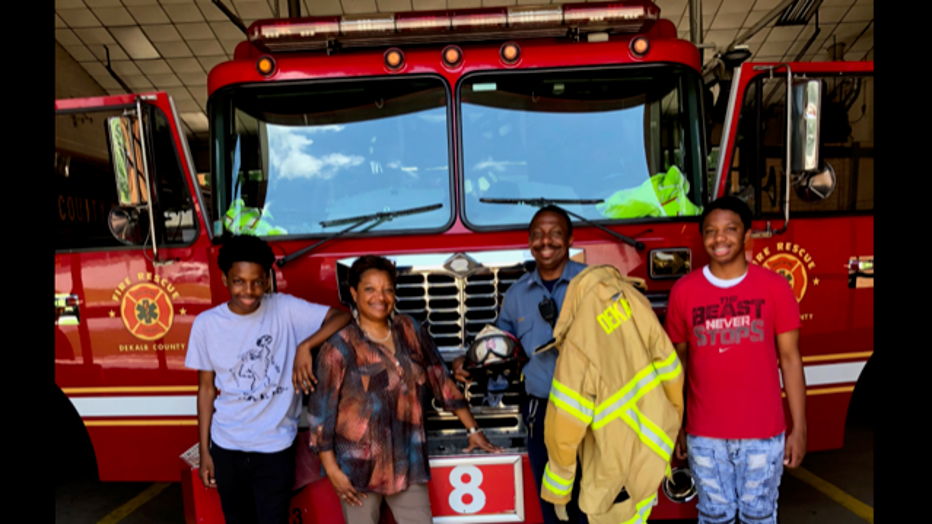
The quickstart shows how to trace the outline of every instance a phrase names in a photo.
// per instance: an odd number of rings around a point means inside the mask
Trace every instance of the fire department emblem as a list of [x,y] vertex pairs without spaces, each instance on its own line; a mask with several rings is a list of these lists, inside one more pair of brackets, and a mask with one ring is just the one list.
[[802,300],[806,293],[808,281],[808,277],[805,265],[800,259],[788,253],[779,253],[765,260],[761,265],[776,272],[788,281],[798,302]]
[[173,305],[165,289],[149,283],[140,283],[127,290],[123,295],[120,309],[123,322],[127,330],[138,339],[150,341],[162,338],[171,328],[174,316]]
[[[793,291],[797,301],[801,302],[807,292],[808,284],[808,271],[813,269],[816,265],[811,253],[807,252],[806,248],[791,242],[778,242],[773,246],[766,246],[754,256],[752,262],[766,268],[771,269],[786,279]],[[819,279],[815,278],[814,284],[819,285]],[[773,247],[775,254],[771,251]]]

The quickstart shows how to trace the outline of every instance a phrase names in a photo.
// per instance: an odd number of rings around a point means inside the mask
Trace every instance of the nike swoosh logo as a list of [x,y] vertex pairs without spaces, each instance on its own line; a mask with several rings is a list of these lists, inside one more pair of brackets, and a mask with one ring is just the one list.
[[719,349],[719,353],[723,353],[729,350],[731,348],[729,347],[720,347]]

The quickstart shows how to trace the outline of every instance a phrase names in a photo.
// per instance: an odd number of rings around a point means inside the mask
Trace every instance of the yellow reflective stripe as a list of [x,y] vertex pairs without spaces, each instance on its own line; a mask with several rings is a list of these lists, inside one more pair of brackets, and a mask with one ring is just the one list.
[[639,524],[647,522],[647,520],[653,507],[654,498],[658,495],[655,493],[640,502],[636,504],[637,512],[634,516],[621,523],[624,524]]
[[595,409],[596,415],[597,415],[602,411],[609,407],[618,400],[625,396],[628,392],[636,386],[638,382],[646,376],[654,371],[652,366],[649,366],[642,370],[633,377],[623,388],[603,402]]
[[569,494],[572,489],[573,484],[573,480],[567,480],[554,473],[549,467],[549,461],[545,466],[545,470],[543,479],[543,483],[545,487],[556,494],[562,496]]
[[622,412],[618,415],[635,431],[641,441],[668,462],[671,460],[670,454],[661,448],[651,439],[642,432],[638,423],[631,418],[627,413]]
[[549,398],[557,407],[562,409],[587,425],[591,424],[592,417],[581,412],[575,407],[567,403],[558,397],[551,393]]
[[592,402],[585,398],[568,387],[562,384],[558,381],[555,378],[552,382],[552,387],[565,394],[575,400],[579,402],[581,405],[590,409],[593,409],[594,405]]
[[616,410],[602,418],[592,423],[592,429],[597,430],[604,426],[613,420],[619,417],[620,413],[622,413],[625,407],[623,407]]
[[656,492],[636,505],[637,508],[642,520],[646,523],[651,512],[653,507],[652,503],[657,496]]
[[549,461],[545,466],[545,475],[549,476],[558,484],[562,487],[572,487],[574,479],[568,479],[564,478],[552,471],[549,467]]
[[545,488],[546,488],[550,491],[559,496],[565,496],[571,492],[571,488],[569,489],[562,489],[562,490],[557,487],[551,482],[549,478],[545,477],[543,480],[543,484]]
[[665,374],[657,376],[656,378],[636,392],[634,396],[619,409],[622,410],[636,406],[636,402],[643,396],[651,391],[663,381],[668,380],[681,372],[681,365],[677,362],[677,367],[672,371]]
[[[651,364],[642,370],[619,391],[596,408],[594,418],[593,429],[599,429],[618,416],[618,412],[626,409],[657,386],[660,382],[673,379],[682,372],[682,367],[675,352],[657,365]],[[623,404],[615,407],[609,415],[603,415],[604,411],[623,400]],[[653,375],[649,382],[641,385],[636,391],[631,391],[642,381],[646,379]],[[676,364],[672,370],[658,374],[658,370],[666,369]]]
[[681,364],[678,361],[675,369],[669,372],[658,375],[658,379],[662,382],[668,381],[673,379],[677,376],[681,374],[682,368]]
[[635,406],[631,406],[631,408],[637,415],[642,425],[646,426],[670,447],[671,450],[675,448],[675,444],[663,430],[647,417]]
[[658,366],[654,366],[660,368],[665,367],[671,364],[678,359],[677,353],[675,351],[665,360],[660,362]]
[[587,425],[591,423],[593,415],[593,403],[576,392],[567,386],[554,379],[549,397],[557,407],[561,408],[569,413]]
[[678,373],[681,369],[677,355],[674,351],[668,358],[656,365],[652,363],[647,366],[635,375],[623,388],[599,405],[596,409],[597,414],[605,409],[629,392],[633,388],[647,375],[657,371],[670,365],[674,362],[677,362],[677,366],[674,371],[660,375],[661,380],[667,380],[669,375]]
[[636,505],[637,513],[630,519],[621,524],[637,524],[646,523],[649,516],[652,510],[652,503],[657,494],[653,492],[653,494],[640,502]]

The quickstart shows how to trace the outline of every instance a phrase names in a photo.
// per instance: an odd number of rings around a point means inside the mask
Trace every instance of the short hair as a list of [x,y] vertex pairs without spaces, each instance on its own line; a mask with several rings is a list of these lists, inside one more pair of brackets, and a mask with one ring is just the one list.
[[384,271],[388,274],[390,280],[393,288],[395,287],[397,276],[397,271],[393,262],[381,256],[369,255],[365,255],[356,259],[350,268],[348,275],[348,285],[353,289],[357,288],[363,274],[367,271],[372,269]]
[[704,233],[704,223],[708,215],[713,211],[718,209],[731,211],[739,215],[744,226],[745,231],[751,230],[752,224],[752,212],[748,205],[742,200],[734,196],[724,196],[712,202],[703,210],[699,224],[700,234]]
[[268,243],[258,237],[247,235],[235,235],[224,240],[218,256],[218,264],[223,274],[227,274],[235,262],[250,262],[259,264],[268,275],[276,258]]
[[570,218],[566,211],[559,207],[551,204],[540,208],[533,216],[529,224],[528,229],[529,233],[534,222],[538,217],[540,215],[546,212],[551,212],[560,215],[567,222],[567,236],[572,236],[573,226]]

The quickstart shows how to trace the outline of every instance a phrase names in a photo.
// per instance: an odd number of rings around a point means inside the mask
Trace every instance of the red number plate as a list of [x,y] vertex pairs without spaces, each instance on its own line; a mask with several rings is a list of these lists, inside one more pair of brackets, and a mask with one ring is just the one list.
[[433,522],[437,524],[443,523],[524,522],[524,495],[521,455],[488,456],[437,458],[430,459],[431,472],[430,493]]

